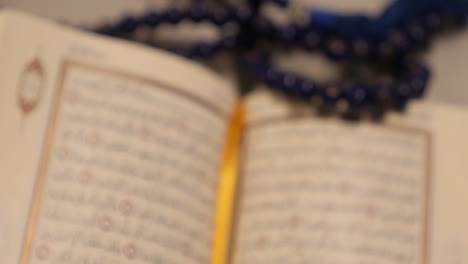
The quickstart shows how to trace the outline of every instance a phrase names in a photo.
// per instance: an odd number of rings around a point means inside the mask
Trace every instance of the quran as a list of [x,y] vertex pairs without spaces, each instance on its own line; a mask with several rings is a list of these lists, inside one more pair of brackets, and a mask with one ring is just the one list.
[[468,164],[468,110],[458,106],[433,102],[413,103],[406,114],[390,114],[380,123],[367,121],[351,123],[334,118],[319,117],[308,107],[290,102],[262,88],[244,97],[238,95],[232,82],[198,64],[160,50],[98,36],[24,14],[13,10],[0,10],[0,111],[0,264],[83,263],[178,263],[191,264],[324,263],[389,264],[468,263],[468,197],[466,193]]

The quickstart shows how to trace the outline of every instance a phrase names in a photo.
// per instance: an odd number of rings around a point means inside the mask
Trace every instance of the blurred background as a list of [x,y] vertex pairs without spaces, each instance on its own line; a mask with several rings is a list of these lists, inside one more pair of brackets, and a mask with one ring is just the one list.
[[[174,1],[158,0],[68,0],[0,0],[0,5],[14,7],[38,15],[75,25],[95,27],[104,23],[114,21],[123,16],[143,14],[147,10],[153,8],[163,8]],[[422,54],[432,70],[434,77],[431,82],[427,99],[458,104],[468,104],[468,88],[465,83],[468,75],[468,32],[458,32],[454,34],[444,34],[438,37],[428,50]],[[281,67],[307,75],[323,78],[332,78],[338,73],[334,64],[314,54],[298,51],[275,55],[275,60]],[[326,8],[336,11],[365,13],[371,15],[378,15],[391,0],[294,0],[305,5]],[[181,25],[161,30],[160,34],[164,37],[178,38],[183,42],[187,38],[209,38],[216,34],[216,30],[201,26],[194,30],[190,30],[194,27],[188,25]],[[229,76],[229,66],[222,62],[217,64],[227,66],[219,68]],[[282,17],[281,12],[270,10],[273,16]]]

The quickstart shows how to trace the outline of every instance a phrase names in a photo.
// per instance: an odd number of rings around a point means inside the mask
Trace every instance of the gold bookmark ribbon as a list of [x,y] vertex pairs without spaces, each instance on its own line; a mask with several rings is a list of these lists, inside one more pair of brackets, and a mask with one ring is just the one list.
[[239,102],[236,106],[227,132],[222,161],[219,179],[214,221],[213,245],[212,249],[211,264],[227,264],[228,262],[233,223],[233,221],[238,179],[238,171],[240,146],[245,114],[245,107],[243,102]]

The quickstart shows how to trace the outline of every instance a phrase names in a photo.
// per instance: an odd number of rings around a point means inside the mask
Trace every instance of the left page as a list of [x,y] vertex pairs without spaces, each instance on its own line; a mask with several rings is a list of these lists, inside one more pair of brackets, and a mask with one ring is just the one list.
[[0,14],[0,209],[0,264],[71,263],[208,263],[211,249],[212,223],[216,186],[225,131],[236,97],[234,90],[217,76],[189,61],[151,49],[84,33],[9,10],[2,10]]

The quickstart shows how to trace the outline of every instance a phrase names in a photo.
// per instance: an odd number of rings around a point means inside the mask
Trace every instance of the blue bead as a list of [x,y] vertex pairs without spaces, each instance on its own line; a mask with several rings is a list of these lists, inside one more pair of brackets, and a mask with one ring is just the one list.
[[228,48],[232,48],[236,46],[237,42],[237,35],[233,34],[228,34],[224,36],[221,41],[222,46]]
[[220,9],[221,10],[217,10],[212,14],[212,18],[211,19],[214,24],[218,26],[221,26],[227,23],[229,18],[229,14],[226,10]]
[[442,25],[442,20],[440,15],[436,13],[430,13],[426,15],[424,19],[424,24],[427,29],[431,32],[432,32],[436,31],[440,29]]
[[212,55],[213,53],[213,45],[211,45],[207,43],[199,43],[195,45],[194,54],[195,57],[200,57],[204,58]]
[[396,84],[394,92],[394,94],[398,100],[403,101],[409,100],[411,95],[411,88],[409,84],[404,81],[400,81],[400,82]]
[[218,41],[214,42],[210,44],[211,48],[211,54],[208,56],[213,56],[219,52],[224,50],[228,47],[224,46],[222,39]]
[[266,79],[267,71],[268,71],[270,67],[267,62],[263,59],[258,57],[249,57],[244,60],[244,65],[251,71],[255,74],[258,75],[264,80]]
[[306,101],[310,101],[311,100],[313,96],[317,95],[318,91],[319,90],[317,85],[314,82],[306,80],[302,80],[298,82],[299,97],[300,96],[302,100]]
[[190,17],[192,21],[197,22],[197,23],[207,19],[208,17],[208,11],[206,7],[202,6],[195,6],[191,8],[189,12],[189,17]]
[[345,41],[341,39],[334,39],[336,40],[331,40],[326,43],[325,44],[324,48],[327,55],[332,59],[338,60],[344,58],[348,55],[349,47]]
[[266,35],[271,36],[271,35],[273,31],[272,29],[273,29],[272,23],[268,20],[264,18],[260,17],[255,22],[255,27],[256,31],[262,34],[262,35]]
[[389,42],[385,41],[378,43],[377,44],[376,52],[379,57],[383,57],[386,58],[391,57],[395,55],[395,48]]
[[411,96],[414,98],[421,98],[424,94],[427,88],[427,81],[424,80],[424,79],[416,77],[409,79],[409,83],[411,88]]
[[121,32],[131,32],[135,31],[138,27],[139,26],[139,22],[133,17],[129,17],[131,16],[127,17],[120,22],[117,27]]
[[405,32],[398,30],[390,30],[387,35],[387,39],[388,43],[392,44],[395,48],[401,51],[405,51],[409,49],[410,43],[409,44],[410,39],[409,36],[407,36]]
[[375,99],[379,101],[380,102],[384,102],[392,99],[392,87],[394,87],[390,84],[379,84],[374,88],[375,90]]
[[293,74],[289,73],[282,75],[281,83],[281,87],[283,92],[287,95],[288,95],[292,96],[297,94],[296,88],[298,83],[298,78]]
[[310,49],[314,49],[320,46],[322,42],[322,38],[320,34],[318,32],[314,31],[310,31],[306,33],[305,33],[303,39],[305,46]]
[[231,15],[229,16],[238,22],[238,23],[242,24],[246,22],[251,19],[252,14],[250,10],[246,7],[242,7],[242,6],[240,7],[230,11]]
[[371,55],[371,46],[369,42],[370,41],[360,38],[354,40],[352,46],[353,46],[352,51],[353,51],[353,55],[359,57],[365,57],[369,56],[370,53]]
[[297,27],[293,25],[289,25],[279,29],[279,32],[278,32],[281,39],[285,41],[290,42],[296,39],[297,31]]
[[413,77],[421,78],[424,82],[428,82],[429,81],[431,77],[431,73],[429,69],[428,68],[418,64],[414,64],[409,66],[410,75]]
[[176,45],[168,48],[168,49],[170,52],[178,54],[182,56],[190,56],[191,52],[190,51],[187,47],[180,45]]
[[410,40],[419,45],[426,44],[428,39],[429,35],[427,31],[421,24],[417,23],[413,23],[409,25],[408,25],[406,30],[406,34],[409,36]]
[[280,84],[282,77],[282,73],[277,70],[273,67],[272,68],[271,66],[266,69],[265,75],[264,77],[267,84],[271,87],[278,87]]
[[342,97],[342,90],[340,86],[339,85],[331,84],[330,84],[325,86],[322,92],[322,97],[324,101],[325,102],[329,104],[334,104],[339,101]]
[[100,28],[96,30],[97,33],[109,36],[114,36],[119,32],[115,28],[109,25],[105,25],[107,26],[100,27]]
[[154,27],[160,24],[162,20],[162,16],[156,12],[154,11],[148,13],[144,16],[143,20],[145,24],[151,27]]
[[365,105],[369,103],[370,96],[367,88],[362,85],[354,85],[346,94],[347,101],[348,101],[351,106],[361,106]]
[[167,18],[170,23],[174,23],[175,24],[180,22],[183,18],[185,14],[184,13],[182,10],[175,7],[173,7],[169,9],[167,13]]

